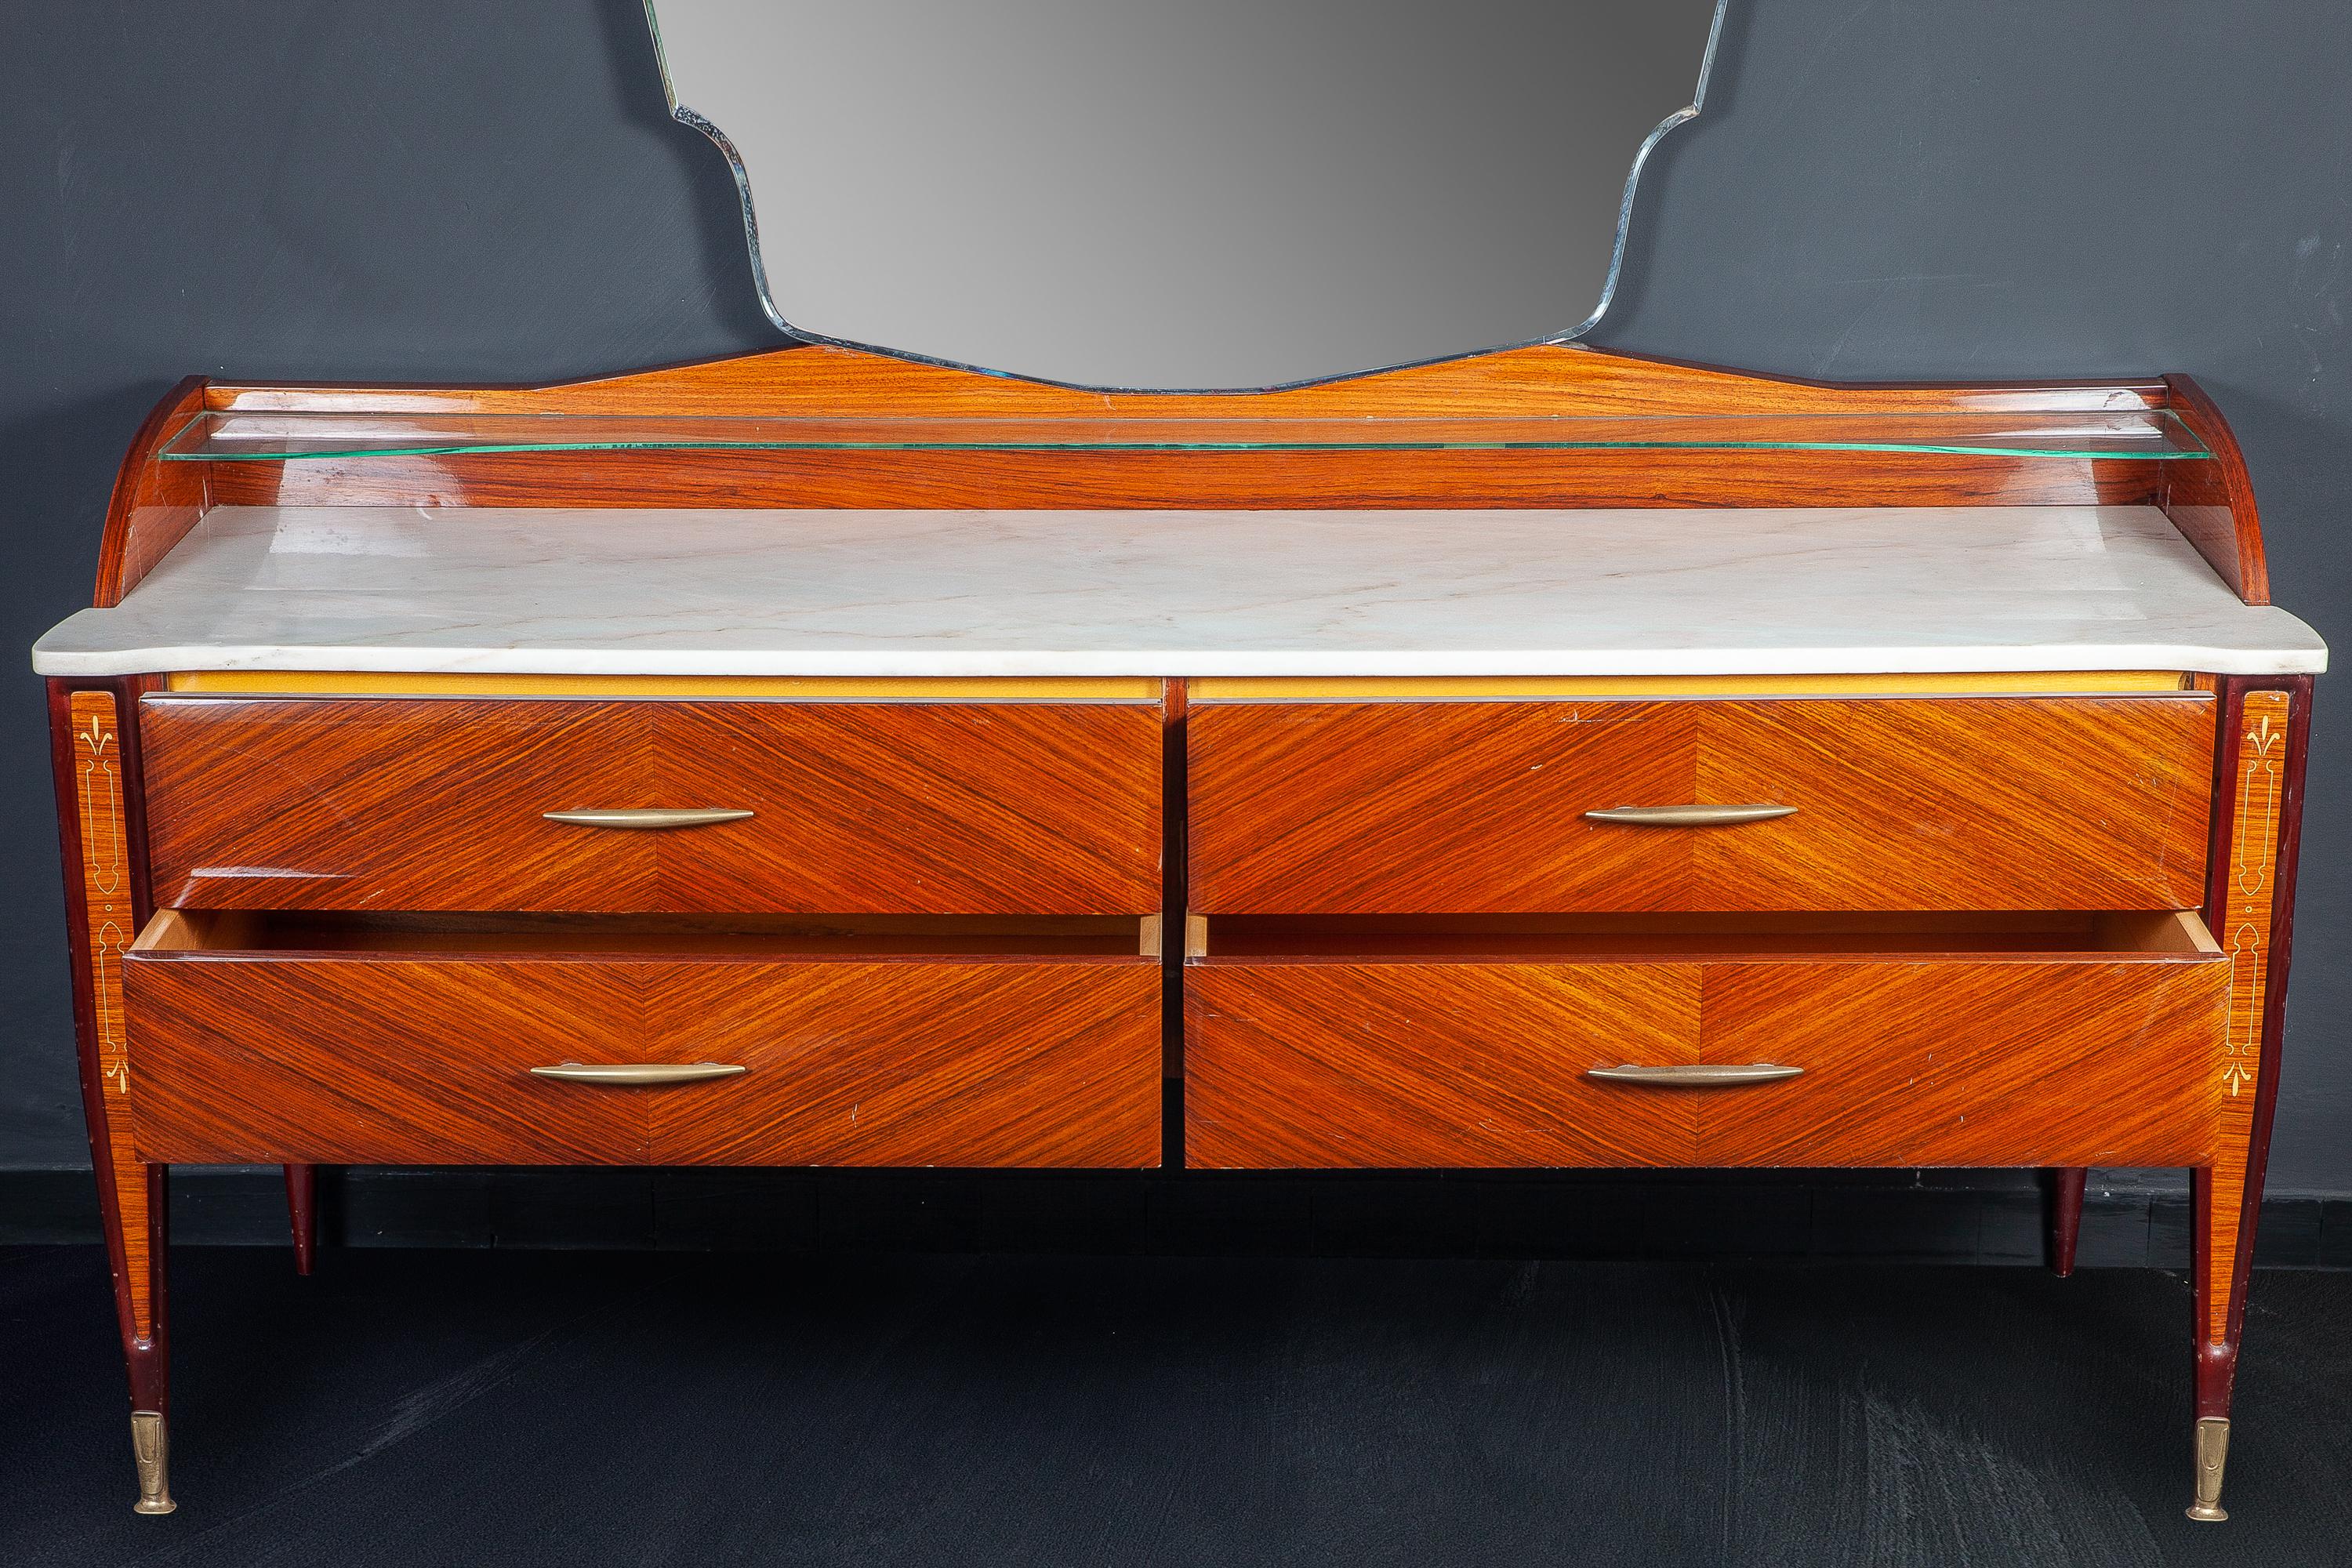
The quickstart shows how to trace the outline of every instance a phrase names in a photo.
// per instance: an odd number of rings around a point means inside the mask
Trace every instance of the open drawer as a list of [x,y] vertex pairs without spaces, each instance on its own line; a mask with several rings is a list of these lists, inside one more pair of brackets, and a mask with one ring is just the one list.
[[147,1161],[418,1163],[670,1163],[1038,1167],[1153,1165],[1160,1155],[1160,978],[1155,922],[1105,917],[867,920],[836,927],[759,918],[379,917],[163,910],[145,927],[123,966],[131,1106],[138,1152]]
[[1586,916],[1430,922],[1214,918],[1185,976],[1187,1163],[1210,1167],[2195,1165],[2210,1161],[2227,1072],[2228,960],[2194,913],[1971,916]]

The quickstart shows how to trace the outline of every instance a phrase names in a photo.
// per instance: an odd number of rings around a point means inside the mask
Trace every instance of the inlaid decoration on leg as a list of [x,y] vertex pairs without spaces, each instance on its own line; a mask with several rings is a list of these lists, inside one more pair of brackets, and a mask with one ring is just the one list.
[[124,1016],[124,957],[137,930],[142,895],[134,878],[134,849],[127,802],[136,785],[126,752],[121,701],[129,689],[52,689],[52,742],[66,846],[67,894],[74,926],[74,1000],[85,1114],[96,1173],[130,1389],[140,1513],[171,1512],[166,1465],[168,1394],[163,1261],[166,1231],[165,1168],[138,1157],[131,1112],[131,1073]]
[[79,690],[71,693],[68,706],[89,963],[88,1005],[100,1069],[101,1102],[91,1113],[104,1121],[107,1171],[121,1219],[121,1263],[129,1305],[126,1336],[144,1340],[154,1335],[153,1307],[150,1283],[150,1220],[147,1175],[134,1151],[129,1097],[131,1085],[122,999],[122,963],[135,931],[117,702],[110,691]]
[[2290,692],[2268,689],[2245,692],[2238,711],[2231,812],[2228,819],[2225,865],[2220,868],[2221,892],[2208,921],[2231,961],[2231,1003],[2222,1072],[2221,1136],[2210,1183],[2212,1214],[2206,1253],[2211,1283],[2203,1300],[2204,1338],[2210,1345],[2230,1342],[2231,1290],[2240,1238],[2237,1217],[2243,1205],[2263,1057],[2263,1034],[2279,873],[2278,854],[2291,705]]
[[2276,1086],[2308,723],[2309,678],[2256,687],[2242,678],[2225,680],[2213,845],[2205,915],[2231,963],[2231,1001],[2217,1092],[2219,1111],[2211,1164],[2192,1172],[2197,1307],[2195,1500],[2189,1515],[2202,1521],[2226,1519],[2220,1502],[2247,1286]]

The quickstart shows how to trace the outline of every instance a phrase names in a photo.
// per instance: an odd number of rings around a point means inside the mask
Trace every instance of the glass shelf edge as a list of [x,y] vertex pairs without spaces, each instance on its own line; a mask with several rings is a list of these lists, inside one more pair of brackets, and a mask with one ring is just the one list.
[[[520,439],[417,439],[314,437],[321,444],[286,449],[306,438],[297,431],[276,429],[238,441],[209,435],[207,425],[223,415],[197,414],[157,450],[162,461],[273,463],[381,458],[647,451],[705,452],[779,451],[1085,453],[1741,451],[1827,452],[2137,462],[2209,459],[2214,455],[2176,415],[2157,409],[2139,416],[2140,427],[2094,433],[2081,430],[2082,416],[2055,416],[2072,426],[2043,440],[1969,439],[1960,432],[1913,439],[1801,435],[1715,437],[1688,427],[1719,418],[1724,424],[1905,419],[1934,424],[1939,416],[1552,416],[1567,426],[1580,418],[1613,427],[1605,437],[1527,432],[1544,419],[1495,420],[1521,427],[1507,437],[1464,438],[1459,427],[1482,423],[1477,419],[1332,420],[1330,435],[1297,428],[1315,420],[1269,420],[1288,429],[1256,440],[1230,434],[1235,420],[1213,421],[1227,427],[1226,438],[1185,438],[1163,432],[1126,437],[1096,432],[1059,438],[1037,431],[1002,437],[860,432],[749,437],[681,433]],[[276,424],[348,424],[352,415],[276,416]],[[569,416],[488,416],[498,423],[561,425]],[[1624,431],[1649,418],[1685,428],[1651,437]],[[952,427],[961,420],[909,418],[907,425]],[[1415,435],[1411,425],[1453,426],[1444,435]],[[1048,420],[974,421],[971,424],[1052,424]],[[1995,418],[2013,427],[2018,416]],[[809,424],[859,424],[812,419]]]

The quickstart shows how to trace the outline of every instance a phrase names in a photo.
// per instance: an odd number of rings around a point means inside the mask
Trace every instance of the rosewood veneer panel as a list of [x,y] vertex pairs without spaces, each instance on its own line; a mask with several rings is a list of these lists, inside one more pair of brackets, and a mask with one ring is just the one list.
[[1690,1063],[1699,1059],[1699,964],[1298,963],[1207,961],[1185,969],[1187,1163],[1230,1168],[1302,1168],[1687,1165],[1698,1163],[1696,1097],[1651,1093],[1640,1099],[1581,1075],[1603,1062]]
[[688,1058],[742,1062],[750,1070],[740,1078],[650,1093],[653,1162],[664,1164],[1052,1167],[1157,1166],[1160,1156],[1160,964],[1153,958],[1108,961],[680,965],[655,984],[663,1007],[676,1016],[668,1047]]
[[[224,951],[136,953],[130,965],[135,1120],[142,1157],[175,1163],[246,1160],[401,1163],[725,1163],[1144,1167],[1160,1157],[1159,966],[1153,960],[953,959],[827,962],[719,958],[664,961],[551,953],[437,957]],[[532,1066],[635,1061],[732,1062],[750,1069],[739,1078],[675,1087],[623,1089],[534,1078]]]
[[[1160,909],[1161,720],[1156,705],[1057,703],[653,702],[512,700],[151,697],[142,708],[157,900],[188,908],[1146,914]],[[664,832],[622,831],[546,822],[549,809],[719,805],[753,810],[751,819]]]
[[[1464,913],[1615,910],[2189,909],[2201,898],[2214,732],[2206,694],[2124,698],[1792,699],[1774,700],[1211,703],[1189,716],[1191,905],[1202,912]],[[1795,816],[1735,826],[1673,828],[1590,822],[1581,814],[1596,807],[1694,803],[1794,805]]]
[[1700,1163],[1738,1166],[2074,1165],[2187,1166],[2210,1160],[2218,1134],[2221,1042],[2228,1005],[2229,963],[2219,953],[2180,957],[1858,960],[1725,963],[1706,966],[1701,1057],[1713,1063],[1767,1061],[1805,1068],[1801,1079],[1700,1091]]
[[[2188,1164],[2208,1158],[2216,1138],[2221,1030],[2228,1001],[2228,963],[2215,954],[1936,955],[1858,953],[1830,958],[1539,963],[1205,961],[1187,969],[1187,1154],[1197,1164],[1241,1168],[1355,1167]],[[1696,1063],[1799,1066],[1804,1077],[1740,1087],[1667,1088],[1602,1082],[1583,1076],[1593,1067]]]
[[215,954],[137,954],[126,964],[137,1140],[142,1159],[171,1163],[645,1163],[648,1148],[643,1109],[623,1092],[593,1092],[530,1076],[531,1066],[628,1059],[643,1036],[641,971],[620,963]]

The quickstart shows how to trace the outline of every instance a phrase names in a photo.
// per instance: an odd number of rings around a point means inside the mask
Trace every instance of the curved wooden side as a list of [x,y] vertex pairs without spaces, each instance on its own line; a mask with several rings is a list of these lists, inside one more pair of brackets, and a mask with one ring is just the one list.
[[200,519],[207,506],[207,464],[158,462],[156,453],[189,420],[204,411],[208,383],[205,377],[190,376],[174,385],[143,420],[118,470],[102,535],[94,604],[100,608],[114,605]]
[[2249,470],[2237,440],[2217,405],[2191,376],[2167,375],[2171,409],[2213,450],[2215,461],[2165,464],[2158,503],[2175,524],[2246,604],[2259,605],[2271,604],[2263,537]]

